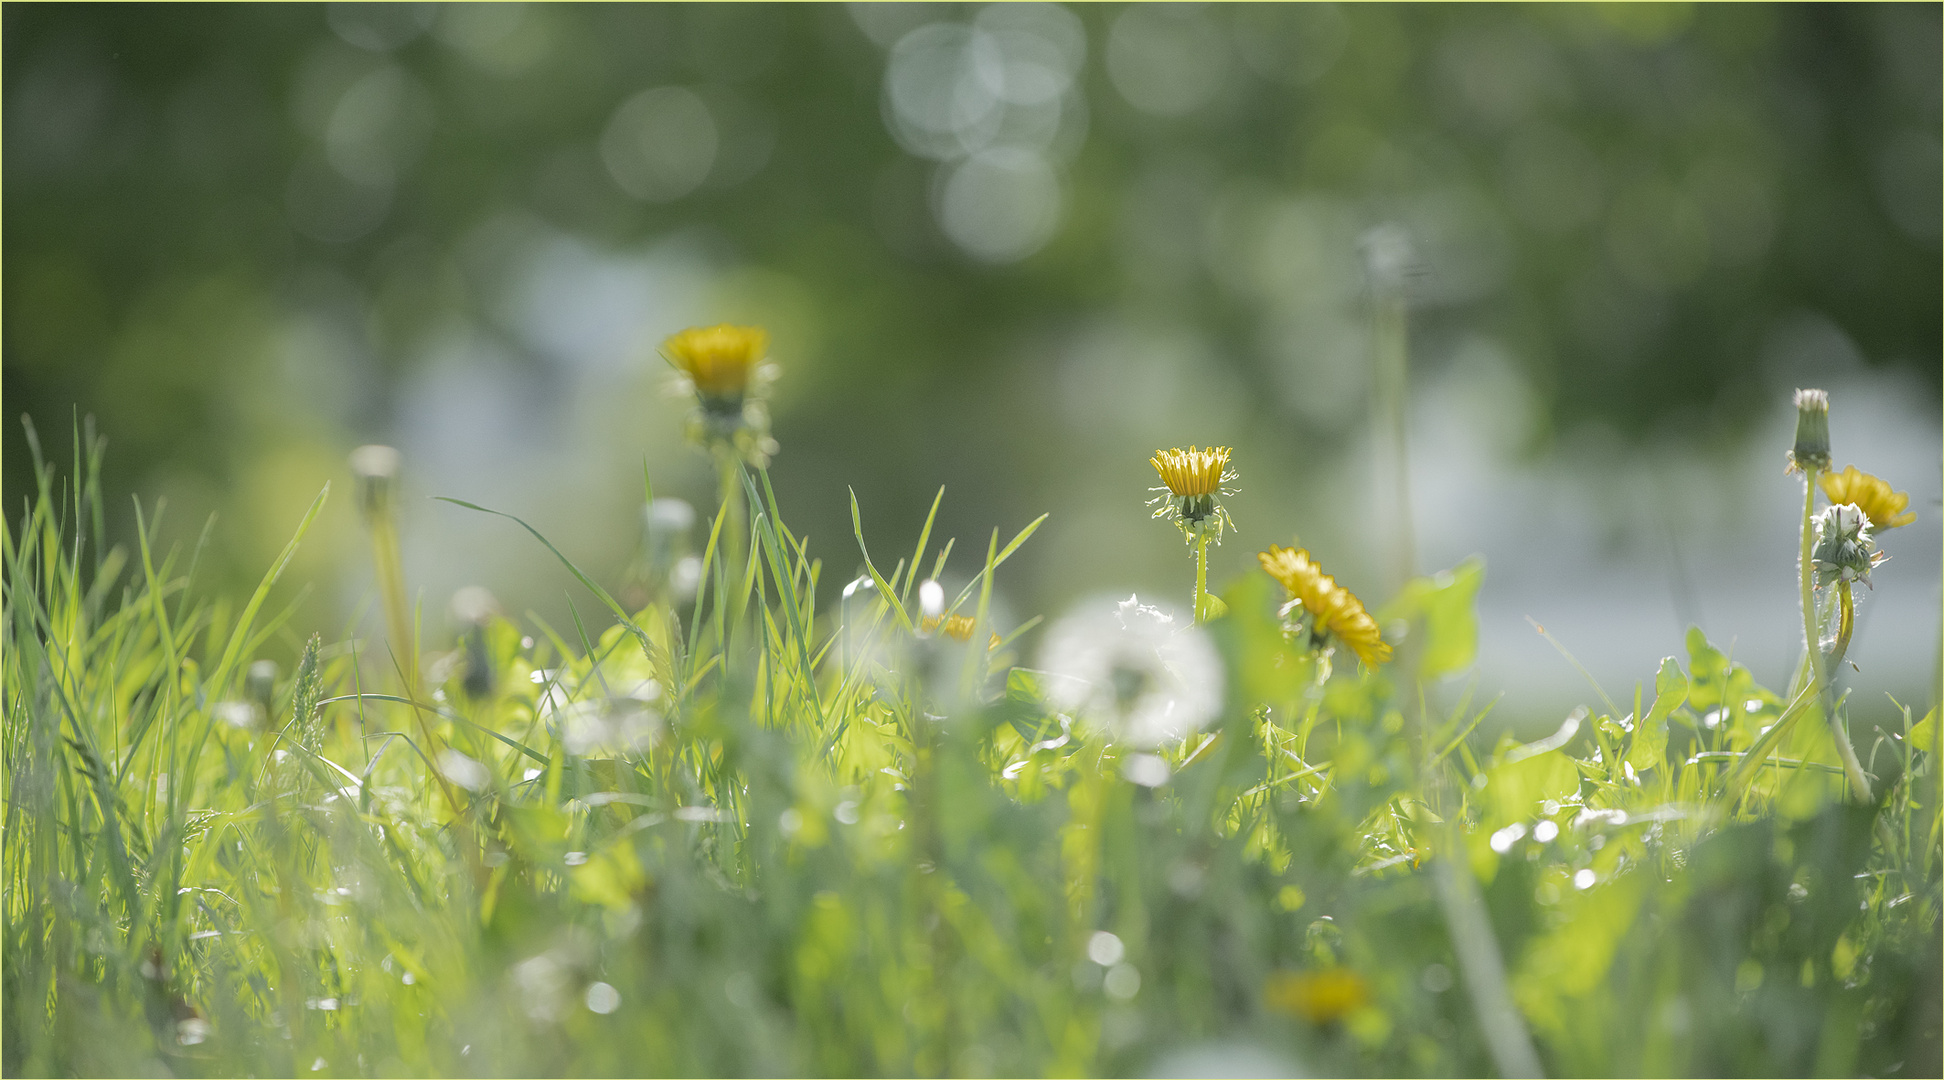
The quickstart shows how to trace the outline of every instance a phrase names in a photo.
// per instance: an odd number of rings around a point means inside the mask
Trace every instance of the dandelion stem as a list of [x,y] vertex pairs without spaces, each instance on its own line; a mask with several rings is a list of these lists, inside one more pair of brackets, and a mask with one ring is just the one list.
[[734,447],[725,444],[717,447],[714,455],[718,472],[719,488],[719,506],[728,507],[728,512],[723,531],[723,565],[731,568],[740,567],[744,564],[748,526],[740,480],[741,461]]
[[1850,643],[1854,627],[1854,602],[1851,582],[1845,579],[1840,582],[1839,589],[1838,609],[1839,615],[1838,631],[1834,647],[1827,663],[1827,668],[1833,678],[1845,656]]
[[[1814,564],[1812,558],[1814,505],[1819,467],[1814,462],[1803,464],[1805,499],[1801,523],[1799,555],[1799,576],[1800,598],[1811,683],[1820,699],[1824,716],[1845,771],[1857,797],[1866,802],[1873,800],[1872,789],[1840,720],[1837,715],[1821,647],[1821,636],[1814,595]],[[1835,659],[1839,659],[1847,643],[1847,633],[1840,636]],[[1846,594],[1842,619],[1848,622],[1850,605]]]
[[1197,623],[1205,621],[1207,604],[1206,592],[1208,535],[1204,533],[1198,537],[1196,545],[1196,577],[1193,604],[1193,621]]

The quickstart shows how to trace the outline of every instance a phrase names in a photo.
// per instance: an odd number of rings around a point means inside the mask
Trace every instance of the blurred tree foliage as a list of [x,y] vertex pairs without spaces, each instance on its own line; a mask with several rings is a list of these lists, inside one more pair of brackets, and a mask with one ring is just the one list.
[[[817,330],[794,341],[797,385],[780,405],[778,471],[879,492],[891,517],[916,518],[941,479],[970,520],[1021,520],[1044,507],[1049,462],[1085,453],[1086,429],[1061,433],[1057,360],[1091,319],[1194,328],[1204,374],[1232,386],[1248,425],[1299,460],[1335,448],[1363,417],[1357,235],[1386,220],[1410,227],[1418,364],[1437,365],[1457,333],[1485,330],[1504,342],[1541,403],[1533,444],[1590,417],[1640,437],[1668,423],[1732,432],[1756,416],[1770,334],[1791,313],[1812,312],[1839,327],[1869,364],[1906,366],[1935,392],[1939,378],[1939,8],[1935,5],[1083,6],[1016,25],[971,5],[276,5],[9,5],[5,12],[4,390],[9,406],[61,434],[78,408],[113,438],[108,489],[152,491],[162,477],[191,474],[219,487],[296,424],[319,424],[340,444],[391,436],[398,388],[444,326],[471,324],[520,364],[541,365],[503,317],[485,225],[513,214],[613,251],[680,237],[716,266],[776,274]],[[920,98],[1012,76],[1018,43],[1029,59],[1053,49],[1077,64],[1057,115],[1059,147],[969,160],[1008,139],[952,128],[956,149],[928,150],[886,72],[906,49]],[[324,418],[263,414],[249,388],[274,375],[273,331],[294,312],[332,303],[349,312],[353,378]],[[656,139],[707,138],[704,164],[627,148],[624,112]],[[1058,186],[1049,229],[1004,218],[1050,174]],[[8,423],[5,471],[9,506],[29,490],[18,425]],[[816,535],[844,535],[841,502],[799,513]],[[980,176],[1027,184],[951,209]],[[971,82],[923,82],[951,63],[972,64]],[[981,241],[979,212],[999,213],[1000,241]]]

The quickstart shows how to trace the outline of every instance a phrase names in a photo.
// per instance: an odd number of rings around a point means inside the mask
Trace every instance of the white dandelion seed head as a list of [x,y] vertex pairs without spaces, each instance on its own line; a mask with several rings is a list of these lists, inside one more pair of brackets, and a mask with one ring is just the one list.
[[1098,601],[1083,604],[1049,629],[1040,665],[1051,677],[1048,681],[1048,703],[1080,720],[1089,730],[1129,747],[1148,749],[1179,741],[1208,724],[1221,709],[1223,675],[1220,660],[1205,634],[1195,625],[1177,626],[1172,616],[1131,596],[1113,607]]

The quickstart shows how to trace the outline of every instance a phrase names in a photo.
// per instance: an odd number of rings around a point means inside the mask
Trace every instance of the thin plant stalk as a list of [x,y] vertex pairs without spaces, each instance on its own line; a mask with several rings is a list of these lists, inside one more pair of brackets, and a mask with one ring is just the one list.
[[373,514],[371,525],[374,569],[385,617],[387,636],[399,669],[405,695],[416,700],[419,692],[416,638],[411,632],[399,540],[395,525],[389,513]]
[[1204,621],[1207,607],[1207,552],[1209,541],[1208,535],[1204,534],[1197,538],[1196,549],[1196,575],[1193,606],[1193,621],[1197,623]]
[[368,479],[368,485],[377,485],[380,494],[367,493],[367,521],[373,545],[374,569],[385,615],[388,641],[403,684],[403,696],[408,700],[425,756],[432,765],[431,774],[453,817],[464,858],[475,881],[482,880],[483,867],[466,820],[465,803],[440,767],[444,743],[422,704],[416,632],[408,616],[405,579],[389,477]]
[[716,446],[714,454],[719,484],[719,508],[727,508],[728,512],[723,531],[724,555],[725,564],[732,567],[741,566],[746,556],[745,544],[747,540],[748,516],[741,486],[741,461],[733,446],[726,443]]
[[1846,578],[1839,583],[1838,612],[1838,630],[1834,646],[1827,664],[1828,669],[1832,676],[1838,671],[1848,649],[1854,631],[1854,601],[1851,582]]
[[1529,1034],[1511,994],[1502,954],[1472,871],[1457,814],[1448,816],[1446,849],[1435,858],[1433,876],[1440,905],[1443,910],[1462,977],[1473,1002],[1477,1020],[1498,1073],[1503,1077],[1542,1077],[1544,1073]]

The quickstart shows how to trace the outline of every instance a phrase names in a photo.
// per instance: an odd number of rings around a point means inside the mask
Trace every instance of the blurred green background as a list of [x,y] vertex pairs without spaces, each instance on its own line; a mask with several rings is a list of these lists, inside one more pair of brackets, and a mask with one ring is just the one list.
[[[1423,569],[1483,551],[1486,678],[1569,695],[1577,677],[1524,627],[1527,613],[1559,632],[1604,679],[1644,678],[1691,621],[1772,669],[1792,662],[1792,486],[1780,474],[1793,386],[1830,386],[1837,454],[1912,491],[1920,522],[1893,537],[1854,652],[1869,679],[1921,697],[1937,653],[1940,323],[1940,13],[1937,5],[521,5],[8,5],[4,12],[4,395],[62,458],[74,414],[91,414],[109,439],[108,489],[167,500],[164,535],[187,546],[217,514],[198,576],[236,590],[254,582],[327,479],[333,504],[291,573],[314,584],[293,625],[342,632],[370,582],[344,456],[369,440],[402,448],[409,494],[457,496],[524,516],[603,580],[617,581],[640,540],[642,460],[662,493],[710,501],[708,463],[685,447],[657,342],[680,327],[729,319],[770,326],[779,363],[773,476],[787,516],[839,584],[856,569],[845,487],[855,489],[875,551],[910,547],[937,486],[948,488],[939,526],[967,550],[1051,511],[1001,587],[1015,620],[1109,591],[1185,604],[1191,567],[1178,537],[1143,508],[1155,447],[1235,444],[1240,531],[1215,556],[1218,584],[1294,534],[1374,605],[1392,536],[1370,424],[1370,237],[1397,237],[1411,315],[1413,524]],[[435,634],[454,588],[485,583],[507,608],[565,620],[564,576],[507,523],[415,497],[406,522],[408,569]],[[16,515],[32,479],[18,424],[4,441],[5,505]]]

